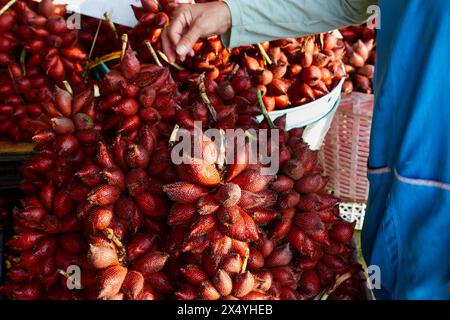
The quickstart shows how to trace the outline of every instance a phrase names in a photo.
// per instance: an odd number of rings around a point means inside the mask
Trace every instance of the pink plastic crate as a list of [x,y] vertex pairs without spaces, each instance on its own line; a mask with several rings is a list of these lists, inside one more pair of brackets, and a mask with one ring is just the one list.
[[373,95],[364,94],[355,92],[348,95],[344,95],[339,106],[330,129],[325,139],[324,146],[322,150],[323,161],[326,175],[330,176],[329,188],[339,197],[345,202],[358,203],[366,203],[368,195],[369,185],[367,178],[367,163],[369,154],[370,136],[374,99]]

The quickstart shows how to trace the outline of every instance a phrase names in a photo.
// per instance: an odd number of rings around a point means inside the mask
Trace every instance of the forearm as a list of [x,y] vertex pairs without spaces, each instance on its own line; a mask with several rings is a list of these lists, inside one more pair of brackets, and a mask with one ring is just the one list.
[[232,29],[222,37],[226,46],[233,47],[282,38],[303,36],[328,31],[345,26],[364,23],[369,17],[367,9],[370,5],[377,4],[378,0],[272,0],[225,0],[230,9],[232,17]]

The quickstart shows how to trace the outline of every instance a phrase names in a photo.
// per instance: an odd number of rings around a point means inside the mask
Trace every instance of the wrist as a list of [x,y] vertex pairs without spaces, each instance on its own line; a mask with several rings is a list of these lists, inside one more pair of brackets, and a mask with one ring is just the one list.
[[220,1],[215,3],[218,7],[218,11],[219,11],[222,18],[222,28],[219,33],[221,34],[226,32],[231,29],[232,25],[232,16],[231,11],[227,3],[223,1]]

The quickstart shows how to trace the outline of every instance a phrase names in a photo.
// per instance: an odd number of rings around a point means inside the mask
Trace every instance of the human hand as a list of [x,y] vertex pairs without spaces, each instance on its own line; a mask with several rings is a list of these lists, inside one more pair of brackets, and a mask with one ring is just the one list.
[[171,62],[175,62],[177,55],[181,61],[185,61],[186,55],[193,53],[192,48],[199,39],[226,32],[231,26],[231,13],[226,3],[219,1],[218,2],[195,4],[178,4],[175,10],[170,24],[165,29],[162,34],[162,45],[165,53]]

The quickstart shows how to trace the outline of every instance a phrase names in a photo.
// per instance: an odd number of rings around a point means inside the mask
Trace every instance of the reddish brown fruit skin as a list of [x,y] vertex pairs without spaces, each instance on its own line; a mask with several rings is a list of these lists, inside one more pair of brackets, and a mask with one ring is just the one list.
[[233,285],[233,295],[239,298],[244,296],[250,293],[253,289],[255,285],[255,280],[252,274],[248,271],[247,272],[237,275],[235,279]]
[[204,300],[216,300],[220,299],[221,295],[209,281],[206,281],[202,283],[199,289],[199,296]]
[[266,258],[265,263],[266,267],[276,267],[288,265],[292,260],[293,258],[293,254],[290,248],[289,244],[286,245],[278,248],[277,248],[272,252],[270,256]]
[[305,172],[303,166],[300,161],[294,159],[286,162],[286,163],[283,167],[283,173],[294,180],[298,180],[302,178]]
[[94,189],[91,193],[89,193],[87,200],[92,204],[96,205],[105,206],[114,204],[118,199],[120,195],[120,191],[116,187],[108,185],[102,185],[95,188]]
[[99,276],[99,290],[98,299],[109,299],[115,296],[119,291],[125,279],[127,273],[127,269],[121,266],[117,265],[118,266],[112,266],[102,270]]
[[281,175],[275,180],[270,184],[270,188],[275,191],[275,192],[280,193],[292,190],[294,186],[294,180],[284,175]]
[[216,201],[213,195],[209,194],[200,198],[197,203],[197,209],[199,214],[204,215],[212,214],[218,210],[220,206]]
[[151,251],[152,248],[154,248],[156,241],[156,236],[152,235],[144,234],[138,234],[128,243],[127,248],[127,256],[130,261],[134,261],[145,253]]
[[121,290],[129,300],[135,300],[138,298],[142,291],[144,287],[144,280],[143,276],[139,272],[133,271],[128,271],[128,272],[122,285]]
[[93,245],[91,244],[89,249],[88,256],[88,260],[93,267],[97,269],[103,269],[112,266],[118,265],[119,263],[118,259],[117,252],[113,245]]
[[326,177],[322,177],[321,175],[317,174],[311,174],[313,175],[308,175],[299,180],[295,183],[295,190],[300,193],[318,193],[322,191],[326,186],[330,178]]
[[193,285],[197,286],[208,280],[208,277],[206,273],[197,265],[190,264],[184,268],[179,269],[183,275],[188,282]]
[[246,170],[235,178],[232,182],[236,184],[243,190],[255,193],[262,191],[265,189],[273,178],[272,176],[265,176],[261,174],[256,170]]
[[237,184],[233,183],[228,183],[221,186],[215,195],[215,200],[220,204],[225,207],[231,207],[237,205],[241,197],[241,190],[239,186]]
[[213,282],[214,286],[217,290],[222,296],[227,296],[231,294],[233,287],[233,282],[229,274],[223,270],[219,269],[213,279]]
[[350,241],[352,239],[354,230],[356,223],[348,223],[343,221],[339,221],[334,225],[333,226],[329,232],[330,236],[338,241],[342,243],[346,243]]
[[172,184],[163,186],[163,190],[168,196],[171,200],[180,203],[188,204],[197,202],[202,196],[208,195],[208,190],[193,184],[182,182]]
[[197,208],[196,205],[192,204],[185,204],[175,203],[172,207],[167,222],[170,226],[174,227],[181,226],[185,226],[189,224],[190,223],[197,212]]
[[168,254],[161,252],[153,252],[144,255],[137,260],[134,264],[134,269],[142,273],[145,277],[149,274],[156,273],[162,270],[169,256]]

